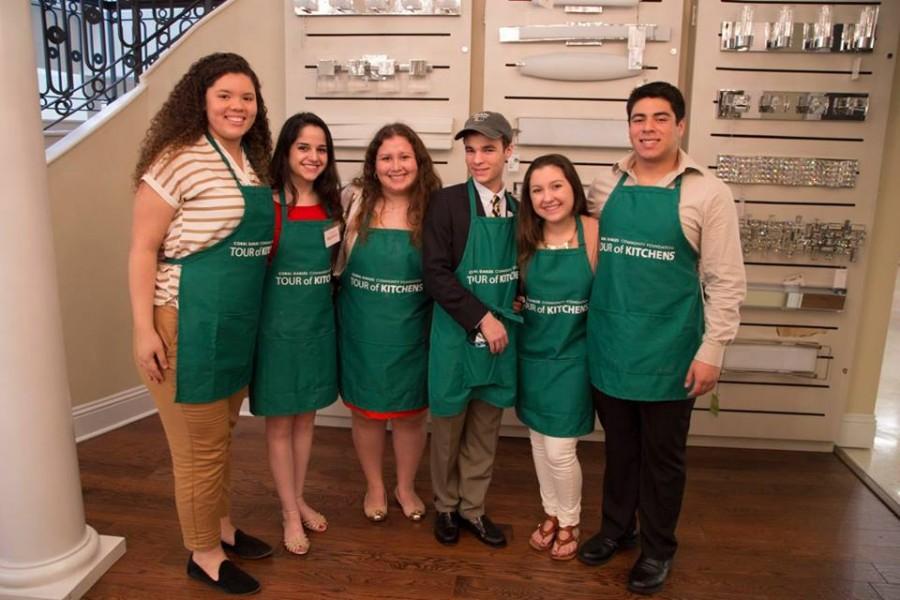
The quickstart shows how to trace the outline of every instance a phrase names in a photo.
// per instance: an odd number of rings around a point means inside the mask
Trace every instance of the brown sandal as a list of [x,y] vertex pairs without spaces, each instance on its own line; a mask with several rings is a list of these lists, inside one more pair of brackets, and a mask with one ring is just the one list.
[[531,535],[529,539],[529,544],[531,548],[540,551],[545,551],[549,549],[553,543],[558,531],[558,519],[554,516],[545,515],[544,520],[538,524],[537,528]]
[[551,548],[550,555],[551,559],[563,561],[573,559],[577,553],[580,531],[578,525],[560,527]]

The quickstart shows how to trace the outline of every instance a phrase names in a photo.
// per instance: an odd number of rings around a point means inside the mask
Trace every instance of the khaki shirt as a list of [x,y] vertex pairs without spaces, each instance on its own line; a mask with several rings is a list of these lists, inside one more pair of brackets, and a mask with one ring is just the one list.
[[[705,331],[701,345],[694,359],[721,367],[726,345],[736,337],[740,323],[740,306],[746,294],[746,278],[743,260],[736,207],[730,190],[726,184],[693,161],[684,151],[679,150],[678,166],[654,185],[661,187],[673,188],[676,177],[682,175],[679,215],[685,237],[699,255],[699,273],[704,291],[704,309]],[[631,153],[593,181],[588,194],[588,208],[590,213],[600,217],[604,205],[623,173],[629,174],[623,185],[635,185],[638,179],[633,170],[635,153]],[[602,217],[599,224],[602,232]]]

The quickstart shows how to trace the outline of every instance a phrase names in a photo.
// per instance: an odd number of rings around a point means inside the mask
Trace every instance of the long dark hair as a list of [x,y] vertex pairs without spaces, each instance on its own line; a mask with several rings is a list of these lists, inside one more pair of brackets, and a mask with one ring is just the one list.
[[242,143],[252,168],[263,183],[267,181],[269,161],[272,148],[267,112],[258,77],[243,57],[232,53],[216,53],[205,56],[193,63],[187,72],[175,86],[166,101],[153,118],[141,144],[139,159],[133,174],[133,183],[135,188],[152,163],[165,152],[174,152],[194,143],[209,130],[206,112],[206,91],[222,76],[233,73],[244,74],[250,78],[255,90],[257,105],[257,115],[252,125],[242,138]]
[[559,168],[572,188],[574,197],[573,215],[587,215],[587,202],[582,183],[571,161],[563,155],[557,154],[547,154],[536,158],[530,165],[525,174],[517,222],[517,243],[518,253],[517,260],[520,272],[525,273],[527,265],[543,238],[543,219],[536,214],[533,207],[530,192],[530,182],[533,172],[543,167],[554,166]]
[[269,178],[270,184],[274,190],[286,189],[290,191],[292,207],[296,202],[297,191],[291,180],[290,150],[304,127],[310,126],[319,128],[324,132],[327,149],[327,163],[322,173],[318,175],[313,183],[313,189],[329,216],[334,220],[342,223],[343,217],[340,200],[340,181],[336,165],[334,145],[330,130],[321,118],[311,112],[302,112],[294,115],[285,122],[280,131],[270,165]]
[[382,188],[376,173],[377,152],[386,140],[393,137],[401,137],[406,139],[412,147],[417,165],[417,175],[410,193],[410,200],[407,212],[407,219],[412,228],[411,235],[413,244],[420,248],[422,235],[422,224],[430,194],[443,186],[434,168],[432,160],[422,140],[410,127],[402,123],[390,123],[379,129],[366,149],[362,175],[353,180],[353,185],[362,189],[360,209],[355,223],[360,239],[364,241],[368,232],[368,227],[373,215],[376,201],[382,197]]

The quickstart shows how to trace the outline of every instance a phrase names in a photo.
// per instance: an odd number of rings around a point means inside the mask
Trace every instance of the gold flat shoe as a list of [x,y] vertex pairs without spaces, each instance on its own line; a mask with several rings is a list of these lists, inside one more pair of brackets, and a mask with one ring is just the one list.
[[387,496],[385,492],[382,506],[372,509],[366,509],[367,504],[368,494],[364,494],[363,505],[363,511],[366,518],[372,522],[377,523],[385,521],[387,517]]
[[395,487],[393,491],[393,496],[395,501],[400,508],[406,518],[414,522],[418,522],[422,521],[426,513],[426,509],[423,504],[422,508],[416,508],[409,512],[407,512],[400,501],[398,490],[399,489]]

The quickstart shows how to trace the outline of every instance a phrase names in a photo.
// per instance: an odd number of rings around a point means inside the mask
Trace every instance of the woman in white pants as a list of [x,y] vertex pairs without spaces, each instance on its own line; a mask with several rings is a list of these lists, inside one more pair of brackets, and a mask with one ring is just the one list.
[[579,539],[582,475],[576,452],[577,438],[592,431],[594,423],[587,368],[586,339],[587,311],[598,249],[598,221],[586,215],[586,200],[582,185],[571,162],[560,154],[540,156],[530,166],[525,176],[517,231],[519,268],[522,277],[524,326],[519,331],[519,396],[516,415],[530,428],[531,444],[545,516],[529,539],[530,546],[539,551],[549,550],[552,560],[569,560],[575,556]]

